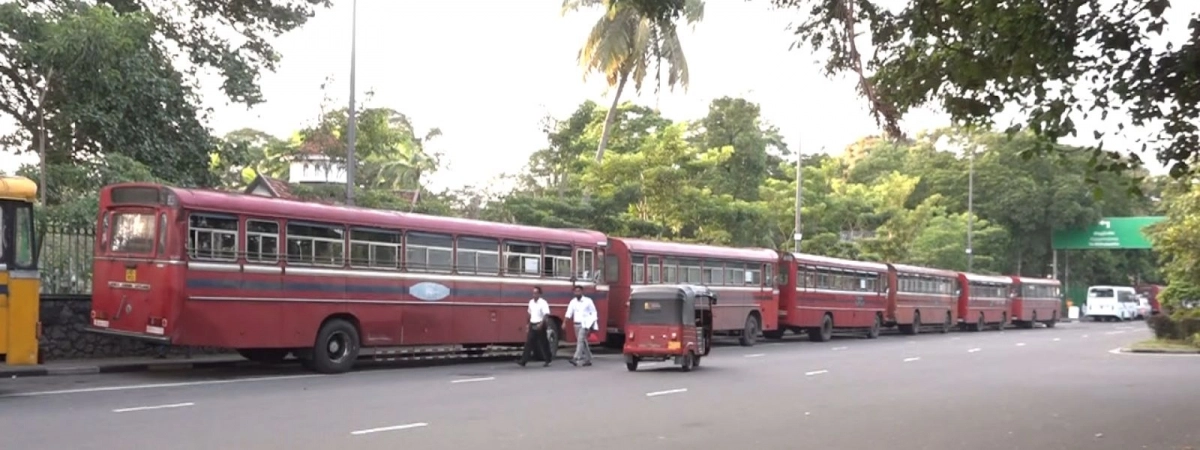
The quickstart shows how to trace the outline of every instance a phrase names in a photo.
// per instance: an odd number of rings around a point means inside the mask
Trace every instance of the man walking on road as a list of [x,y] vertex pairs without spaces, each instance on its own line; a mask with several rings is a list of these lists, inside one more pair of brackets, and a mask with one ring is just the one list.
[[572,365],[577,365],[581,361],[583,366],[591,366],[592,355],[587,340],[591,331],[598,329],[598,315],[593,300],[583,294],[583,289],[579,286],[574,286],[574,297],[569,303],[565,317],[572,320],[575,324],[576,340],[576,349],[573,359],[569,361]]
[[523,354],[518,364],[524,367],[535,350],[539,356],[544,356],[544,366],[549,366],[553,359],[553,354],[550,348],[547,336],[547,322],[546,317],[551,313],[548,303],[542,296],[542,289],[538,287],[533,287],[533,297],[528,303],[529,324]]

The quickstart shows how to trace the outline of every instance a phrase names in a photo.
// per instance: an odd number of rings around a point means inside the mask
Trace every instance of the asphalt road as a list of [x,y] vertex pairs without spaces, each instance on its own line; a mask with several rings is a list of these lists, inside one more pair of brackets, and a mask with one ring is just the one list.
[[370,369],[337,376],[312,375],[290,368],[47,377],[0,380],[0,434],[4,448],[28,450],[140,448],[195,449],[529,449],[592,448],[701,449],[925,449],[1175,449],[1200,448],[1200,383],[1196,382],[1200,359],[1186,356],[1115,354],[1110,351],[1149,336],[1143,324],[1075,323],[1044,329],[881,337],[877,340],[846,338],[818,344],[794,338],[749,348],[721,346],[693,373],[652,366],[628,374],[618,355],[601,355],[594,367],[573,367],[561,360],[549,368],[496,362],[435,367]]

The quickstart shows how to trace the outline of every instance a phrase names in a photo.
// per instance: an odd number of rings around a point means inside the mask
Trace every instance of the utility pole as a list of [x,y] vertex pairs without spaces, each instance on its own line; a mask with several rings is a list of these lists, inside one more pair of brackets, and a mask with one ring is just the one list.
[[973,208],[974,164],[974,158],[975,146],[971,145],[969,151],[969,169],[968,192],[968,211],[967,234],[967,243],[966,247],[967,261],[967,272],[971,272],[973,264],[973,223],[974,219]]
[[796,181],[795,204],[794,235],[794,252],[799,253],[801,248],[802,232],[801,214],[802,210],[802,164],[801,147],[798,143],[797,147],[796,164]]
[[347,135],[348,143],[345,171],[346,177],[346,205],[355,206],[355,193],[356,159],[355,155],[356,143],[356,104],[355,100],[356,82],[356,34],[357,12],[357,0],[353,0],[352,9],[352,41],[350,57],[351,61],[350,76],[350,88],[348,118],[348,131]]

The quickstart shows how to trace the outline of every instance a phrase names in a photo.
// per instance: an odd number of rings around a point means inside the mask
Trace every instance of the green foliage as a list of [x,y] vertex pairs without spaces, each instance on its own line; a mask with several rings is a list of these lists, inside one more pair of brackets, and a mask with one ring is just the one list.
[[[838,156],[806,155],[803,161],[802,252],[833,256],[898,262],[966,271],[967,190],[972,154],[960,148],[974,149],[974,211],[972,272],[1045,276],[1051,271],[1050,236],[1054,230],[1088,224],[1101,216],[1149,214],[1159,207],[1153,200],[1116,190],[1098,198],[1087,188],[1085,178],[1092,177],[1101,187],[1133,182],[1133,174],[1088,174],[1086,167],[1087,154],[1071,148],[1056,148],[1057,159],[1033,160],[1020,157],[1026,150],[1047,144],[1029,132],[1012,136],[944,128],[923,134],[907,144],[872,138],[863,139]],[[503,220],[542,226],[597,229],[614,235],[728,245],[790,249],[795,210],[796,164],[773,128],[763,124],[756,105],[743,99],[715,99],[708,115],[694,122],[675,122],[643,108],[625,104],[615,113],[610,150],[598,165],[587,152],[598,141],[607,111],[588,101],[571,116],[546,127],[548,148],[534,153],[515,190],[497,202],[491,211]],[[1069,254],[1071,285],[1158,279],[1146,253],[1097,251]],[[593,196],[584,202],[585,186]]]
[[[98,189],[105,185],[126,182],[162,182],[149,167],[124,155],[115,154],[100,162],[91,161],[69,164],[49,164],[46,169],[50,178],[58,181],[47,186],[47,206],[43,205],[38,213],[38,221],[70,228],[92,229],[95,225],[99,206]],[[18,175],[38,180],[39,174],[37,166],[24,166],[18,171]]]
[[1181,311],[1187,309],[1188,303],[1200,300],[1200,188],[1195,179],[1186,179],[1173,184],[1166,190],[1164,199],[1166,220],[1152,226],[1150,237],[1157,252],[1169,286],[1160,295],[1163,306],[1167,311]]

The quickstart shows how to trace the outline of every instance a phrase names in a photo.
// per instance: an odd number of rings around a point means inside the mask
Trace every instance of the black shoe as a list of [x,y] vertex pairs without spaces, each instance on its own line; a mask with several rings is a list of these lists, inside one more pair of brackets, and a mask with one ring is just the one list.
[[549,367],[551,364],[552,363],[548,361],[544,363],[543,367]]
[[522,367],[524,367],[526,366],[526,362],[524,361],[518,361],[517,364]]
[[592,366],[592,363],[589,361],[583,364],[584,367],[591,366]]
[[572,366],[578,366],[578,364],[575,359],[570,359],[569,362]]

